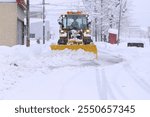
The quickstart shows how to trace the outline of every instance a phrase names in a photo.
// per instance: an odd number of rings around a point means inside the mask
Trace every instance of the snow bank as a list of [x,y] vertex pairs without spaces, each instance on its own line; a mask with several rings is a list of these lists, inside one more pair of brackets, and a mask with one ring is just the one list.
[[36,44],[28,48],[24,46],[15,46],[10,49],[11,48],[4,47],[0,47],[1,51],[1,55],[4,55],[1,57],[8,56],[9,56],[9,60],[8,58],[9,63],[15,63],[19,65],[26,66],[28,66],[30,63],[30,66],[34,65],[39,66],[49,66],[47,65],[54,66],[58,66],[71,65],[75,65],[81,63],[81,61],[85,61],[94,60],[96,55],[92,53],[88,52],[86,52],[82,50],[75,51],[66,49],[61,51],[51,51],[49,45],[36,45]]
[[2,99],[1,93],[5,94],[4,92],[8,92],[6,91],[10,89],[19,81],[19,79],[24,77],[28,77],[28,74],[31,74],[39,70],[40,69],[45,72],[46,71],[56,67],[74,66],[78,66],[82,64],[87,64],[93,60],[95,56],[95,54],[94,54],[82,51],[84,50],[72,51],[67,49],[62,51],[50,51],[49,43],[44,45],[37,44],[31,45],[32,46],[28,48],[25,46],[18,45],[13,47],[0,46],[0,61],[1,59],[0,66],[0,99]]
[[69,50],[57,51],[50,51],[49,44],[41,45],[35,44],[28,48],[24,46],[19,46],[9,47],[1,46],[0,49],[0,99],[150,99],[149,89],[150,89],[149,69],[150,63],[150,48],[129,48],[123,44],[116,45],[112,45],[107,43],[96,43],[98,50],[98,60],[89,60],[96,56],[91,53],[85,52],[83,50],[73,51]]

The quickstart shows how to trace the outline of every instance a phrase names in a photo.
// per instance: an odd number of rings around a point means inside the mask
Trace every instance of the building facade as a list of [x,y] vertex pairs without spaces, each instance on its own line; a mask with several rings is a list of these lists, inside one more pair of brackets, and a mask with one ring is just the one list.
[[[30,27],[30,39],[33,40],[38,40],[42,41],[43,39],[43,22],[41,21],[37,21],[35,22],[31,22]],[[50,39],[50,34],[49,21],[46,21],[45,24],[45,39],[48,40]]]
[[127,30],[121,33],[122,35],[121,36],[128,38],[147,38],[148,37],[148,33],[147,29],[142,28],[139,26],[128,26]]
[[24,12],[25,8],[25,4],[24,0],[0,0],[0,45],[13,46],[13,45],[22,44],[20,45],[24,44],[24,22],[25,14]]

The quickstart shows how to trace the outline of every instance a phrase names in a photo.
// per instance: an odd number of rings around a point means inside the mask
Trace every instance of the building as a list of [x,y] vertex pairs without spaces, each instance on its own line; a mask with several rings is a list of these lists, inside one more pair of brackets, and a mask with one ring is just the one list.
[[146,29],[139,27],[141,26],[129,26],[127,30],[128,31],[123,32],[122,35],[123,36],[127,38],[147,38],[148,37],[147,30],[148,29],[144,30]]
[[150,27],[148,27],[148,37],[150,40]]
[[[37,40],[40,40],[42,43],[43,35],[43,22],[41,21],[33,21],[35,22],[31,22],[30,27],[30,39],[35,40],[33,39]],[[48,40],[50,39],[50,34],[49,21],[46,21],[45,24],[45,39]]]
[[118,40],[118,30],[116,29],[109,29],[108,31],[109,35],[108,38],[108,42],[112,44],[117,44]]
[[24,21],[25,15],[24,11],[26,8],[26,6],[24,0],[0,0],[0,45],[4,45],[11,46],[19,44],[24,44]]

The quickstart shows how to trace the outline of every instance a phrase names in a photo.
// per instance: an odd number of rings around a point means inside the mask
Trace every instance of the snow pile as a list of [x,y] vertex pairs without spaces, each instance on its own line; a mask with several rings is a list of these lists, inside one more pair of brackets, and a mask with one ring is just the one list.
[[66,49],[62,51],[51,51],[50,55],[49,56],[51,63],[48,63],[52,66],[59,66],[74,65],[79,65],[83,62],[87,62],[95,59],[96,57],[96,55],[92,53],[88,52],[84,52],[86,51],[79,49],[81,50],[74,51],[76,50],[70,50]]
[[83,50],[73,51],[69,50],[57,51],[50,51],[49,44],[43,45],[33,45],[28,48],[24,46],[19,46],[9,47],[1,46],[0,49],[0,99],[150,99],[150,82],[150,74],[149,76],[150,71],[149,67],[150,65],[150,47],[140,48],[129,48],[123,44],[117,45],[113,45],[106,43],[96,43],[98,50],[98,60],[87,60],[92,59],[96,56],[91,53],[85,52]]
[[95,55],[91,53],[85,52],[82,50],[75,51],[67,50],[68,49],[61,51],[51,51],[48,44],[44,45],[32,45],[31,47],[27,48],[28,47],[18,45],[13,47],[9,47],[1,46],[0,49],[0,61],[1,59],[0,66],[0,99],[3,99],[3,97],[8,90],[13,88],[22,78],[26,78],[35,73],[38,71],[44,72],[48,71],[53,68],[59,67],[72,66],[78,66],[82,64],[89,63],[89,58],[90,60],[94,59]]
[[49,47],[49,45],[44,45],[46,46],[40,45],[35,45],[28,48],[27,48],[24,46],[15,46],[9,51],[8,51],[6,56],[9,56],[10,59],[8,60],[10,64],[11,63],[15,63],[17,64],[25,67],[30,66],[34,67],[49,66],[60,66],[75,65],[79,65],[83,62],[87,62],[95,59],[96,57],[96,55],[92,53],[88,52],[86,52],[80,49],[80,50],[75,51],[67,49],[60,51],[51,51]]

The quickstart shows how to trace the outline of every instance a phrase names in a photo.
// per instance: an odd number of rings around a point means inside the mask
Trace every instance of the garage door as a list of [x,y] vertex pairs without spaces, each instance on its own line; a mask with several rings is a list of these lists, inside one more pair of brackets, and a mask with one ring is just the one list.
[[17,44],[23,45],[24,43],[24,25],[23,21],[22,21],[18,19],[17,22]]

